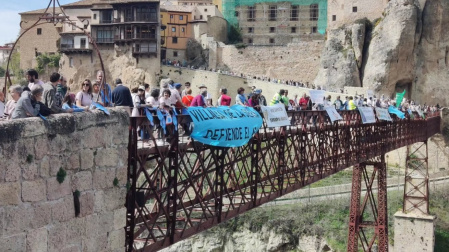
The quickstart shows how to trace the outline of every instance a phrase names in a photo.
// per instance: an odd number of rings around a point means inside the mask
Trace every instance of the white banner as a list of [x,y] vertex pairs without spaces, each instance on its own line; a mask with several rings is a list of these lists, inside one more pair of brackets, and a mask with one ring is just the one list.
[[272,106],[261,106],[261,109],[263,113],[268,127],[273,127],[286,126],[290,125],[290,120],[285,109],[285,105],[283,103],[279,103]]
[[325,91],[323,90],[310,90],[309,93],[310,93],[310,97],[313,103],[318,104],[323,104],[324,102],[325,95]]
[[388,111],[388,109],[376,107],[377,108],[375,108],[378,119],[381,120],[388,121],[392,121],[392,119]]
[[325,107],[325,109],[329,117],[333,124],[333,122],[339,120],[343,120],[343,119],[339,113],[338,113],[334,107]]
[[362,122],[365,124],[370,123],[375,123],[376,121],[375,115],[372,107],[358,107],[358,109],[360,113],[362,118]]

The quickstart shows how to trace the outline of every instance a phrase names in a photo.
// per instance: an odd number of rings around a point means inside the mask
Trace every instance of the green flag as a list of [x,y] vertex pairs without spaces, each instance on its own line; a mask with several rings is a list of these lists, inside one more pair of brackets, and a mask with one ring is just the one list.
[[396,106],[398,109],[400,105],[406,92],[406,90],[405,90],[401,93],[396,93]]

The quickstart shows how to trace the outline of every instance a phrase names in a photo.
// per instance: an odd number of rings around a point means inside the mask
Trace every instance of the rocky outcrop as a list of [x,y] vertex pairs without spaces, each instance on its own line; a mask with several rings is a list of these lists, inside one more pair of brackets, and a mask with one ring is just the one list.
[[394,94],[397,83],[400,89],[407,88],[408,83],[412,82],[415,76],[414,67],[415,69],[415,60],[414,53],[420,37],[420,16],[419,3],[414,0],[398,0],[391,1],[385,12],[385,16],[381,22],[375,27],[373,31],[363,78],[363,86],[381,93],[390,94]]
[[177,243],[161,251],[166,252],[174,252],[180,251],[187,252],[191,251],[200,252],[234,252],[239,251],[243,252],[276,251],[288,251],[295,250],[312,252],[333,251],[323,238],[315,236],[306,236],[298,237],[298,241],[292,241],[291,237],[289,237],[281,232],[276,232],[276,230],[269,230],[264,227],[258,232],[253,232],[245,228],[242,229],[233,233],[223,232],[206,232],[198,234],[187,240]]
[[345,86],[354,86],[359,87],[361,86],[359,69],[362,63],[362,56],[365,34],[365,24],[362,22],[351,25],[345,26],[341,28],[328,31],[327,40],[321,56],[321,66],[317,75],[314,81],[315,86],[324,87],[327,89],[343,88]]

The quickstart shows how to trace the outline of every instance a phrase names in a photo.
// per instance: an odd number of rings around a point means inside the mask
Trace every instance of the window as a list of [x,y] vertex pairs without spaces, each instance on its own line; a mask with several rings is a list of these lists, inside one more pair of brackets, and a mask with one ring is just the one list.
[[332,15],[332,21],[336,21],[336,15]]
[[178,42],[178,38],[176,37],[172,37],[172,42],[173,44],[177,44]]
[[207,15],[207,18],[211,17],[211,15]]
[[248,40],[248,44],[252,44],[253,43],[253,39],[249,38]]
[[180,15],[179,18],[179,20],[183,20],[183,15]]
[[76,28],[75,24],[71,24],[72,28],[72,31],[75,31],[76,29]]
[[203,19],[203,17],[204,16],[200,15],[200,19]]
[[277,15],[277,6],[273,5],[270,5],[269,8],[269,21],[276,21]]
[[80,41],[80,48],[87,48],[86,43],[86,39],[85,38],[81,38]]
[[275,27],[270,27],[269,30],[270,33],[274,33],[276,31]]
[[318,4],[314,4],[310,5],[310,21],[317,21],[318,19]]
[[125,22],[130,22],[134,21],[134,12],[132,8],[128,8],[124,9],[124,18]]
[[172,27],[171,31],[172,29],[172,32],[176,32],[176,27]]
[[37,35],[41,35],[42,33],[42,28],[37,28]]
[[239,16],[239,12],[237,11],[235,11],[235,17],[238,17]]
[[160,16],[161,20],[163,17],[162,13]]
[[297,5],[293,5],[292,4],[291,9],[290,21],[298,21],[298,9],[299,9]]
[[73,57],[70,57],[69,60],[69,67],[71,67],[72,69],[73,65]]
[[296,27],[291,27],[291,33],[296,33]]
[[93,14],[93,19],[96,20],[97,18],[97,14]]
[[173,15],[170,15],[170,19],[173,19]]
[[274,44],[275,43],[275,39],[274,38],[270,38],[269,41],[270,44]]
[[253,33],[254,32],[254,28],[253,27],[249,27],[248,29],[248,33]]
[[357,12],[357,7],[355,5],[352,9],[352,12],[355,12],[353,13]]
[[178,57],[178,52],[176,51],[173,52],[173,57]]
[[182,27],[181,30],[181,32],[185,32],[185,28]]
[[206,9],[205,7],[204,12],[207,12],[207,8]]
[[311,33],[313,34],[317,33],[317,28],[318,27],[314,26],[312,27],[311,28]]
[[100,27],[96,32],[96,42],[99,43],[112,43],[114,38],[113,31],[111,27]]
[[112,23],[113,11],[111,10],[102,10],[104,11],[100,11],[100,23]]
[[248,6],[247,21],[255,21],[255,17],[256,11],[254,6]]

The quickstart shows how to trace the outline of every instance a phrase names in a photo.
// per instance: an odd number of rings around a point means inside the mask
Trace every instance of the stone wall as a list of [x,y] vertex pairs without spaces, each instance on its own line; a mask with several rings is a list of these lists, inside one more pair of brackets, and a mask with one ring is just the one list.
[[[345,24],[351,23],[358,19],[365,18],[365,17],[371,20],[381,17],[383,12],[389,1],[390,0],[378,0],[374,1],[370,0],[335,0],[331,1],[328,1],[328,27],[332,29],[341,26]],[[358,8],[354,13],[354,7]],[[335,21],[333,17],[333,16],[335,16]]]
[[[72,114],[61,114],[48,117],[48,124],[39,118],[14,120],[0,123],[0,207],[0,251],[124,251],[125,239],[126,209],[124,207],[126,192],[128,127],[129,121],[126,111],[112,109],[109,117],[100,112],[87,112]],[[62,183],[57,182],[57,174],[61,167],[67,173]],[[79,215],[75,217],[75,195],[79,191]],[[118,178],[118,184],[114,185],[114,178]]]
[[209,67],[217,69],[225,67],[229,68],[233,72],[242,73],[246,75],[264,76],[272,78],[276,78],[286,80],[292,80],[312,83],[319,70],[320,62],[320,56],[324,46],[324,41],[319,40],[288,44],[287,46],[250,46],[238,49],[232,45],[222,45],[215,49],[209,51]]
[[[231,105],[235,103],[235,98],[237,94],[237,89],[242,86],[245,90],[246,95],[251,91],[251,87],[254,86],[258,89],[262,89],[262,93],[266,98],[268,103],[277,91],[278,93],[281,88],[289,91],[289,98],[293,99],[294,95],[297,94],[300,98],[303,93],[309,94],[310,89],[280,84],[254,79],[250,79],[233,76],[205,70],[191,70],[186,68],[182,68],[169,66],[161,66],[161,75],[169,78],[176,82],[184,84],[187,81],[191,83],[192,95],[196,95],[199,94],[199,87],[202,83],[208,87],[208,91],[211,95],[214,103],[214,105],[220,95],[219,92],[220,88],[227,88],[228,94],[232,99]],[[333,101],[338,94],[342,98],[346,95],[339,93],[327,92],[326,95],[331,95]]]

